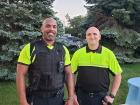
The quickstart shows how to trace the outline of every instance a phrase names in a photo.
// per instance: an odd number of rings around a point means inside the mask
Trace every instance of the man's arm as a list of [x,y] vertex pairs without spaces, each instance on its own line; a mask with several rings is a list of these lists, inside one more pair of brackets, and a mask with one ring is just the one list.
[[116,76],[115,74],[112,85],[111,94],[115,96],[120,86],[121,80],[121,74],[117,74]]
[[[110,95],[106,96],[104,100],[110,103],[113,103],[115,96],[120,86],[121,80],[121,74],[118,74],[114,76],[112,86],[110,93]],[[109,105],[107,103],[103,101],[103,105]]]
[[26,74],[28,70],[28,66],[21,64],[17,64],[17,69],[16,80],[16,84],[19,98],[20,104],[21,105],[29,105],[26,98],[26,94],[25,81],[25,74]]
[[68,92],[68,98],[71,97],[73,97],[74,93],[74,82],[73,75],[71,71],[71,67],[70,66],[66,66],[68,67],[65,67],[66,79],[66,84]]
[[68,92],[68,101],[72,101],[73,103],[74,91],[74,82],[73,75],[71,71],[71,67],[70,66],[66,66],[65,68],[66,78],[66,84]]

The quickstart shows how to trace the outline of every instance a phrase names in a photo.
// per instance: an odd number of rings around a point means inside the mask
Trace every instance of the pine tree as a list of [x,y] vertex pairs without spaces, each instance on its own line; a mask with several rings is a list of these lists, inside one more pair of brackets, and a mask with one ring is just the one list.
[[[21,49],[23,48],[23,46],[31,41],[36,39],[36,38],[41,36],[40,29],[41,23],[43,19],[50,16],[54,16],[54,11],[50,8],[52,8],[52,4],[54,0],[2,0],[2,2],[0,2],[0,44],[0,79],[14,79],[15,77],[15,73],[17,58]],[[60,35],[64,33],[63,25],[62,24],[59,20],[60,19],[56,18],[58,23],[58,34]]]
[[113,50],[120,62],[125,62],[129,63],[136,62],[140,62],[140,23],[139,25],[140,19],[140,1],[138,0],[85,0],[90,6],[85,7],[88,9],[88,15],[86,24],[84,25],[85,27],[86,28],[90,26],[94,26],[98,27],[101,31],[102,37],[102,44],[109,47],[109,48]]

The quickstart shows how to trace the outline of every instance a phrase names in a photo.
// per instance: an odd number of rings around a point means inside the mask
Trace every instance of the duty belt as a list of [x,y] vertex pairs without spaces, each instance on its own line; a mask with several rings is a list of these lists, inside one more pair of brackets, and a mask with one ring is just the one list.
[[56,91],[45,91],[33,92],[33,96],[36,96],[44,98],[49,97],[57,97],[64,93],[64,88],[60,89]]

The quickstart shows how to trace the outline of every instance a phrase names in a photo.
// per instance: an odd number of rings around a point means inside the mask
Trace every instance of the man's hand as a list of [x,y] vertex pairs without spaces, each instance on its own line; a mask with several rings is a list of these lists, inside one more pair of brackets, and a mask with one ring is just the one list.
[[67,102],[66,100],[65,105],[73,105],[74,101],[73,99],[67,99]]
[[110,96],[108,94],[107,97],[106,95],[102,101],[103,105],[112,105],[112,104],[114,100],[115,99]]
[[65,105],[79,105],[78,101],[77,100],[77,96],[75,94],[73,97],[69,97],[65,103]]
[[74,98],[74,105],[79,105],[77,98],[77,96],[75,94],[73,98]]

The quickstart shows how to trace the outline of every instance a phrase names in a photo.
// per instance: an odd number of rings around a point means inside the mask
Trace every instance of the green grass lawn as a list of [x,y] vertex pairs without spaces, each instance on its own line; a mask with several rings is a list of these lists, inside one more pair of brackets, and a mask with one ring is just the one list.
[[[113,105],[117,105],[125,103],[126,95],[127,97],[128,87],[127,80],[130,78],[139,76],[140,78],[140,63],[136,63],[138,64],[132,64],[122,65],[123,70],[122,77],[122,82],[120,88],[116,97]],[[18,103],[18,99],[16,89],[15,82],[7,81],[9,82],[4,81],[0,81],[0,105],[19,105]]]
[[127,82],[129,78],[136,77],[140,77],[140,63],[136,63],[138,64],[132,64],[122,65],[123,72],[122,75],[122,82],[116,97],[113,105],[115,105],[124,104],[125,102],[128,91],[128,86]]
[[0,105],[20,105],[18,103],[18,99],[16,89],[15,82],[10,82],[0,81]]

